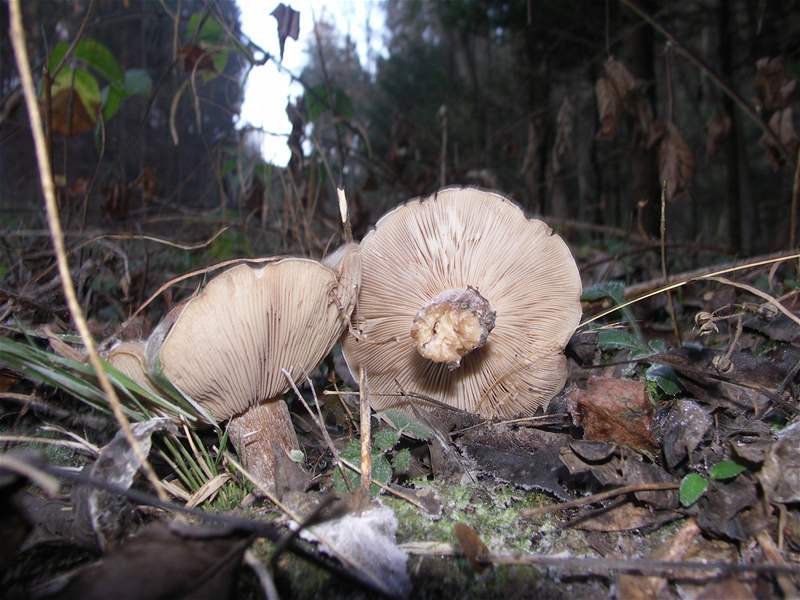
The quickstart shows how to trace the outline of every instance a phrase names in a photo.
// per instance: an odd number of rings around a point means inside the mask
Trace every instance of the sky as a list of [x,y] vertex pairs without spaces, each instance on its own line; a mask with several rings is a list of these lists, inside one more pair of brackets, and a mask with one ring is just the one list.
[[[287,38],[282,66],[298,76],[308,60],[307,51],[309,40],[313,39],[313,22],[324,15],[332,19],[342,34],[349,34],[356,44],[361,63],[369,68],[368,58],[383,52],[384,13],[380,0],[295,0],[289,5],[300,13],[300,30],[298,41]],[[303,93],[300,84],[292,82],[288,74],[281,72],[272,60],[251,70],[245,89],[245,96],[239,123],[261,128],[267,133],[261,149],[265,160],[284,167],[288,162],[290,153],[286,143],[286,137],[291,129],[285,110],[288,98],[293,98]],[[276,19],[270,14],[281,0],[237,0],[241,13],[241,30],[250,38],[273,56],[280,57]],[[366,32],[368,19],[372,33],[368,48]]]

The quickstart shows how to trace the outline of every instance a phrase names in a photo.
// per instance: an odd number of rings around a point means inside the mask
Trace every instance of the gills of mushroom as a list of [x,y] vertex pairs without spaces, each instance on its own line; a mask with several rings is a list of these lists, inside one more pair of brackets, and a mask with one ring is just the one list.
[[286,405],[281,396],[291,387],[282,370],[286,369],[294,380],[311,372],[330,350],[347,325],[358,289],[358,256],[355,250],[347,262],[332,268],[309,259],[287,258],[255,265],[242,264],[227,270],[213,279],[168,322],[156,328],[148,341],[147,355],[150,371],[165,378],[191,401],[199,405],[219,422],[227,420],[230,439],[248,471],[269,488],[275,487],[278,464],[284,463],[279,453],[287,454],[300,447]]
[[375,409],[400,408],[428,397],[488,417],[529,414],[546,405],[566,382],[566,361],[563,350],[581,319],[581,281],[575,261],[563,240],[541,221],[527,218],[515,204],[496,193],[470,188],[447,188],[424,200],[413,200],[387,213],[361,242],[361,288],[350,334],[343,341],[344,356],[352,373],[363,367],[370,378],[370,399]]

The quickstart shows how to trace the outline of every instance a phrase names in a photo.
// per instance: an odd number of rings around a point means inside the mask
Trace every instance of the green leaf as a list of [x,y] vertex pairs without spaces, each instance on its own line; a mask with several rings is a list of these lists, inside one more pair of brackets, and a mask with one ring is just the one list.
[[203,71],[203,75],[206,81],[216,76],[216,74],[223,73],[227,65],[229,58],[231,52],[227,49],[224,49],[212,52],[212,63],[216,73],[211,73],[207,71]]
[[146,96],[151,95],[152,85],[152,79],[145,69],[129,69],[125,72],[124,79],[124,87],[129,96],[136,94]]
[[587,302],[593,302],[608,298],[619,304],[624,303],[624,284],[620,281],[610,281],[593,285],[583,290],[581,300]]
[[319,84],[308,89],[305,94],[307,113],[309,121],[314,122],[324,113],[329,110],[336,116],[346,119],[351,119],[353,114],[353,106],[352,101],[348,95],[341,89],[337,87],[331,87],[324,84]]
[[103,100],[103,96],[96,78],[90,73],[84,69],[80,68],[74,69],[63,69],[56,78],[52,85],[51,92],[52,96],[55,96],[61,92],[74,87],[76,93],[93,123],[96,118],[97,110]]
[[399,434],[391,429],[384,429],[373,434],[373,447],[375,451],[385,452],[394,447],[399,442]]
[[204,14],[200,12],[196,12],[190,16],[187,26],[187,35],[192,39],[211,44],[221,44],[224,40],[225,35],[222,26],[214,17],[208,16],[203,20]]
[[47,64],[48,71],[52,77],[54,71],[65,55],[69,47],[69,43],[63,41],[56,44],[52,50],[48,59]]
[[734,478],[746,470],[746,467],[733,461],[725,460],[713,465],[710,470],[710,475],[713,480],[725,480]]
[[81,60],[88,66],[95,70],[110,82],[115,83],[122,84],[124,80],[124,74],[119,64],[109,49],[102,43],[92,38],[83,38],[78,44],[75,51],[75,57]]
[[[343,466],[341,470],[337,468],[334,472],[332,479],[333,485],[337,492],[344,494],[357,489],[360,485],[360,474],[357,473]],[[372,453],[372,461],[371,478],[384,484],[390,481],[392,474],[392,470],[388,460],[383,454]],[[356,466],[360,466],[360,457],[359,446],[357,440],[351,440],[346,447],[340,454],[341,457]],[[380,489],[376,484],[371,485],[371,493],[378,493]],[[354,447],[358,455],[353,457],[351,453]]]
[[692,505],[706,492],[708,485],[708,480],[696,473],[690,473],[683,478],[680,485],[679,494],[681,504],[686,508]]
[[430,440],[433,436],[433,432],[430,428],[416,420],[406,413],[398,410],[389,409],[380,413],[379,415],[401,432],[403,435],[420,440]]
[[106,123],[117,113],[122,102],[128,95],[122,87],[116,84],[112,84],[103,89],[102,98],[103,96],[103,118]]
[[598,337],[597,341],[598,345],[601,349],[625,349],[639,351],[643,349],[641,343],[634,335],[623,329],[606,329],[598,332]]
[[665,365],[654,363],[645,371],[645,378],[650,382],[655,383],[662,392],[669,396],[673,396],[679,394],[681,389],[674,372],[671,368]]

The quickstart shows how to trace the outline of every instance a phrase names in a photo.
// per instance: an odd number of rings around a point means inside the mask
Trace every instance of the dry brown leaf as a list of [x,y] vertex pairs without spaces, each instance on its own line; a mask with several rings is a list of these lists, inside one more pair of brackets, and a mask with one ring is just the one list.
[[552,168],[554,173],[559,173],[562,168],[562,161],[572,153],[572,139],[574,120],[574,108],[569,98],[565,97],[558,111],[556,122],[557,127],[555,140],[552,151]]
[[573,527],[578,530],[608,532],[628,531],[651,525],[656,521],[653,511],[645,507],[637,506],[631,503],[626,503],[602,512],[589,518],[579,520]]
[[60,91],[52,97],[52,125],[53,131],[64,136],[74,136],[90,131],[94,128],[97,119],[91,115],[96,115],[100,107],[99,104],[87,108],[82,101],[80,94],[76,93],[73,87]]
[[604,65],[604,69],[610,81],[614,87],[620,99],[625,101],[631,92],[637,88],[637,82],[634,76],[628,70],[623,63],[613,57],[609,57]]
[[667,123],[665,131],[659,146],[659,176],[661,183],[666,182],[666,200],[670,201],[676,196],[688,191],[692,181],[694,165],[694,161],[692,153],[681,134],[673,123]]
[[729,134],[731,126],[731,120],[729,115],[723,110],[719,110],[711,117],[706,126],[707,132],[706,147],[706,151],[708,158],[713,158],[718,151],[720,146],[727,138]]
[[[794,124],[793,109],[789,107],[774,113],[770,119],[769,126],[779,139],[783,147],[789,155],[793,156],[797,153],[798,145],[800,139]],[[770,137],[765,134],[760,138],[760,143],[766,147],[768,153],[768,157],[774,169],[778,170],[783,164],[782,156],[779,148],[775,141]]]
[[608,79],[600,77],[595,84],[595,88],[600,124],[600,129],[596,134],[595,139],[604,140],[613,138],[616,133],[621,107],[621,101],[612,83]]
[[796,81],[792,79],[787,79],[785,75],[784,63],[782,57],[764,57],[756,62],[756,90],[762,109],[766,111],[778,111],[786,108],[791,100],[796,88]]
[[653,408],[647,394],[645,384],[639,381],[601,377],[589,377],[586,390],[573,389],[568,398],[568,407],[574,421],[583,427],[585,440],[608,441],[636,448],[651,449],[657,445],[651,432]]
[[479,535],[469,526],[460,522],[456,522],[453,529],[464,554],[473,570],[480,575],[489,566],[485,559],[489,552],[488,548],[481,539]]

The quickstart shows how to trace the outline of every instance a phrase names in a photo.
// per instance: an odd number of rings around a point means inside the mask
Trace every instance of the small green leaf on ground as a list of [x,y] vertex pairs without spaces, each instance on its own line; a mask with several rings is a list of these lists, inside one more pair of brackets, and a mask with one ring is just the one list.
[[733,461],[728,460],[722,461],[712,466],[710,470],[710,475],[713,480],[725,480],[734,478],[746,470],[746,467]]
[[680,502],[684,507],[688,507],[694,504],[705,492],[708,486],[708,480],[696,473],[690,473],[682,479],[679,491]]

